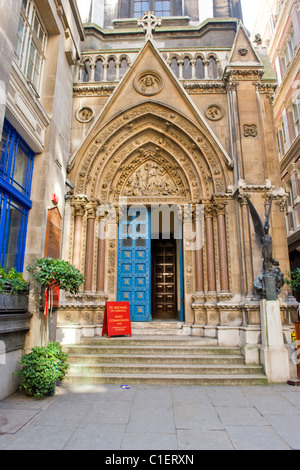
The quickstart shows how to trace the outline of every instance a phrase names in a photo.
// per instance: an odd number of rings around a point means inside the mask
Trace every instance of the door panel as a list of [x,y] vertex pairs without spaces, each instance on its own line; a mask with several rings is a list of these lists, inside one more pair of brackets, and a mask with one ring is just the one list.
[[120,219],[119,232],[118,280],[117,301],[130,301],[131,321],[151,321],[151,249],[150,226],[150,213],[145,207],[141,208],[131,207],[125,217]]
[[177,302],[176,269],[176,244],[174,240],[170,239],[171,240],[154,240],[152,246],[152,292],[153,290],[152,301],[153,317],[161,319],[166,318],[166,319],[177,318]]

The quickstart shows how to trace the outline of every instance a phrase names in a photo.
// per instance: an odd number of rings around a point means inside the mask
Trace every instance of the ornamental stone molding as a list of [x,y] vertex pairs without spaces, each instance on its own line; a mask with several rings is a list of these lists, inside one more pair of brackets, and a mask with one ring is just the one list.
[[254,138],[258,136],[258,129],[256,124],[244,124],[243,127],[243,131],[244,137],[249,138],[247,137],[252,137]]

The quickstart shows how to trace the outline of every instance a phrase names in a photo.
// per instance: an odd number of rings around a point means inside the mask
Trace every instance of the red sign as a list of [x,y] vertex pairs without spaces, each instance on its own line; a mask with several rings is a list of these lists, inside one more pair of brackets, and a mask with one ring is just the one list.
[[130,307],[129,302],[106,302],[103,324],[102,335],[103,337],[106,333],[110,339],[111,336],[121,336],[128,335],[132,336],[131,330]]

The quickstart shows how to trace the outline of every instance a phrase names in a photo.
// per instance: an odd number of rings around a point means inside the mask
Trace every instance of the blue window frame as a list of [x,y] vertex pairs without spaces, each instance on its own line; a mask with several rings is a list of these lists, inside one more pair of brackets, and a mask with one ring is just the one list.
[[34,153],[27,145],[12,126],[5,119],[0,147],[0,265],[7,270],[14,266],[19,272],[23,270],[28,214],[32,206],[30,198],[32,177],[34,158]]

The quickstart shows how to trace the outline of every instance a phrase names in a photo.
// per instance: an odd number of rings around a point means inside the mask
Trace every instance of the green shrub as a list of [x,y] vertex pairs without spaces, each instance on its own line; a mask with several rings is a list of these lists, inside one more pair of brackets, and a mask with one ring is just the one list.
[[1,266],[0,268],[0,293],[12,294],[16,294],[21,293],[27,291],[28,287],[27,283],[24,279],[22,273],[18,272],[15,268],[11,268],[7,274]]
[[40,399],[54,394],[56,382],[64,379],[69,366],[66,362],[68,356],[63,352],[59,343],[49,343],[47,347],[36,347],[32,348],[30,353],[23,355],[20,361],[21,369],[13,374],[20,378],[20,383],[19,388],[29,395]]
[[84,277],[77,268],[66,261],[54,258],[42,258],[36,260],[26,268],[32,277],[38,284],[48,287],[59,286],[61,290],[75,294],[77,293],[85,278]]
[[291,288],[292,290],[296,290],[300,288],[300,268],[296,268],[296,269],[288,273],[288,275],[289,277],[284,279],[286,284],[288,284]]
[[56,381],[62,381],[65,377],[69,369],[69,366],[66,361],[67,361],[68,355],[62,351],[62,347],[61,347],[60,343],[56,342],[57,343],[49,343],[47,349],[50,356],[53,357],[53,360],[56,361],[57,377]]

